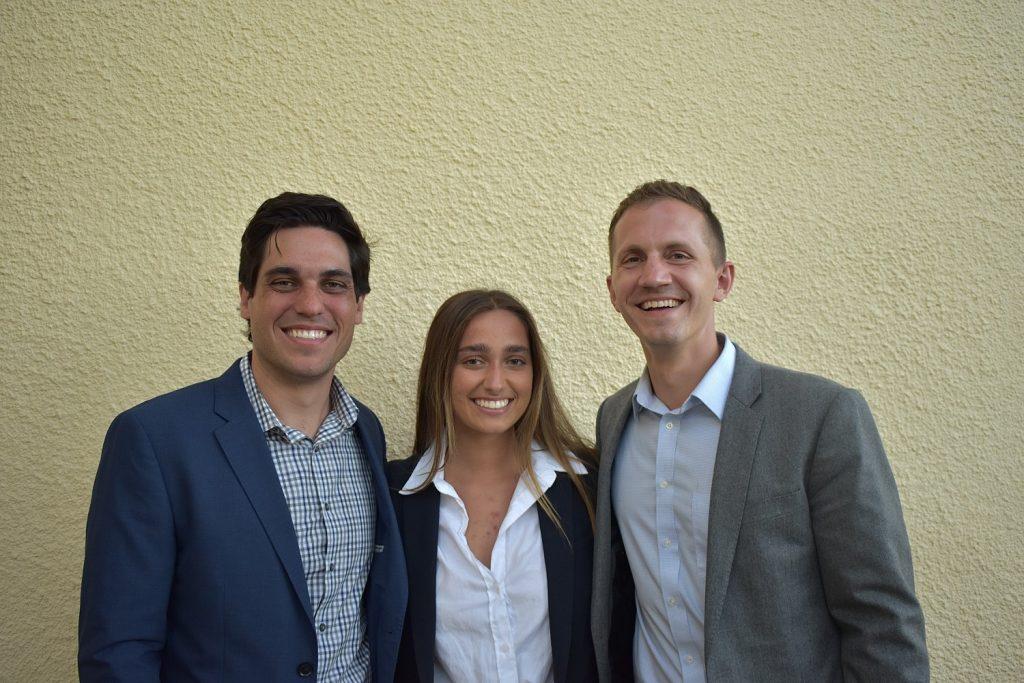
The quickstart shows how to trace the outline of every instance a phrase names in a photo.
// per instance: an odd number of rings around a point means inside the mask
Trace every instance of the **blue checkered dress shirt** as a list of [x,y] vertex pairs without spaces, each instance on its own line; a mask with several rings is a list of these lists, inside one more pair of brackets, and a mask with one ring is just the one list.
[[359,409],[335,377],[331,389],[331,409],[313,439],[281,423],[256,385],[249,359],[246,355],[240,365],[246,391],[263,430],[293,522],[314,616],[318,645],[317,681],[325,682],[362,683],[370,679],[370,662],[362,600],[372,558],[375,530],[376,508],[369,467],[362,447],[353,430]]

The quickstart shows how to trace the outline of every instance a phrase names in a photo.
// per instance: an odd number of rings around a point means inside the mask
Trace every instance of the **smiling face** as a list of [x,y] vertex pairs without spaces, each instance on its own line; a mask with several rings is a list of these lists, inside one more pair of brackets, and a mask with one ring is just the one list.
[[732,287],[734,270],[731,261],[716,264],[714,252],[709,245],[705,218],[698,209],[675,199],[660,199],[651,203],[637,204],[625,211],[615,226],[612,242],[612,271],[606,281],[613,305],[640,340],[650,362],[652,356],[669,356],[688,353],[690,349],[717,348],[714,317],[714,303],[725,299]]
[[516,315],[506,310],[491,310],[478,315],[471,320],[460,341],[455,364],[452,371],[450,392],[456,438],[506,434],[512,437],[514,427],[526,411],[531,399],[533,384],[533,367],[526,327]]
[[240,284],[240,308],[242,317],[249,321],[253,345],[253,371],[262,390],[268,390],[264,385],[287,388],[319,382],[329,383],[336,365],[348,350],[352,340],[354,326],[362,322],[363,298],[355,295],[347,245],[338,234],[318,227],[298,227],[279,230],[266,241],[264,258],[251,293]]

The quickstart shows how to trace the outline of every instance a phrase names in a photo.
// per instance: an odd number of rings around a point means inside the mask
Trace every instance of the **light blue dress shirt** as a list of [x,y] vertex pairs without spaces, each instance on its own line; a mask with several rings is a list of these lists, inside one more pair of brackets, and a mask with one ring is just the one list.
[[705,683],[704,640],[704,614],[709,502],[722,418],[735,366],[735,346],[726,338],[718,358],[680,408],[670,411],[654,394],[647,371],[640,377],[634,396],[632,415],[625,428],[614,464],[612,487],[613,505],[636,588],[637,618],[633,647],[635,673],[639,682]]

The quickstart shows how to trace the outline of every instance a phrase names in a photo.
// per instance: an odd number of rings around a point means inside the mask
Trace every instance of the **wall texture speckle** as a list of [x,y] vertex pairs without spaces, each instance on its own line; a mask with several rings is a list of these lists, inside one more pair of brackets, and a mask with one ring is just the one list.
[[0,4],[0,219],[7,256],[0,260],[0,514],[0,681],[72,680],[84,520],[103,433],[114,414],[146,398],[219,373],[247,348],[237,310],[237,245],[243,226],[260,201],[285,189],[331,193],[349,206],[376,246],[366,321],[338,372],[349,389],[379,412],[396,456],[410,448],[415,377],[423,336],[435,307],[454,291],[474,286],[507,287],[533,308],[550,349],[558,387],[580,429],[590,434],[599,399],[636,375],[643,365],[639,347],[606,300],[606,224],[617,201],[638,182],[662,176],[691,182],[706,192],[722,218],[739,278],[733,294],[719,310],[719,326],[760,359],[827,375],[861,389],[874,409],[904,499],[936,681],[1002,681],[1021,676],[1024,452],[1020,444],[1024,374],[1016,339],[1024,330],[1024,305],[1017,283],[1023,274],[1024,6],[1018,2],[803,3],[787,0],[756,6],[714,2],[428,3],[147,3],[119,0],[91,4],[15,0]]

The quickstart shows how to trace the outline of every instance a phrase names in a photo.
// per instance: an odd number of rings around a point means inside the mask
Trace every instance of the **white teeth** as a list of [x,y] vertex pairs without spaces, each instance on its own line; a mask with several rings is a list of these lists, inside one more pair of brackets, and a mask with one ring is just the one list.
[[678,306],[681,302],[674,300],[657,300],[655,301],[649,301],[641,303],[640,306],[643,310],[649,310],[663,308],[673,308]]
[[497,410],[506,407],[511,401],[510,399],[494,400],[489,400],[475,399],[474,402],[478,405],[484,408]]
[[288,329],[287,334],[292,337],[303,339],[321,339],[327,337],[327,332],[324,330],[300,329],[293,329]]

